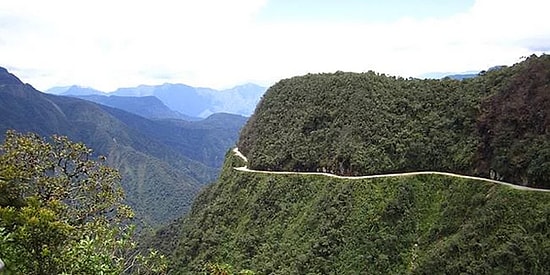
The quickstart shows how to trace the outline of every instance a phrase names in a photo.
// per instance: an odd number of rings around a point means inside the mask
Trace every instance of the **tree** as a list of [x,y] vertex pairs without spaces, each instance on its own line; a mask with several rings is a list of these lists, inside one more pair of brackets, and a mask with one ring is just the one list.
[[[116,170],[105,165],[105,158],[92,159],[92,151],[83,144],[71,142],[67,137],[53,135],[48,142],[35,134],[23,134],[8,130],[4,143],[0,147],[0,249],[0,256],[4,261],[8,272],[28,274],[61,274],[65,273],[96,274],[118,274],[128,270],[136,270],[141,268],[137,262],[147,262],[154,269],[163,267],[162,256],[154,253],[147,259],[135,251],[135,244],[130,236],[133,230],[130,220],[133,214],[130,208],[123,203],[123,192],[120,186],[120,175]],[[153,258],[159,260],[152,263]]]

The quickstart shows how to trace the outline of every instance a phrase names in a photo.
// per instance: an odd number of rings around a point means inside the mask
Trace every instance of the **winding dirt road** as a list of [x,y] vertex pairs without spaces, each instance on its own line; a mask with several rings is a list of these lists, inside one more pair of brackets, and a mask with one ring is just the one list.
[[[544,189],[522,186],[510,183],[478,177],[457,174],[444,172],[430,171],[409,172],[403,173],[383,174],[363,176],[343,176],[321,172],[303,172],[281,171],[274,171],[252,170],[245,166],[241,167],[235,167],[234,169],[238,171],[247,172],[267,174],[286,175],[319,175],[342,179],[369,179],[389,177],[400,177],[420,175],[440,175],[456,177],[460,178],[484,181],[507,186],[514,189],[527,191],[546,192],[550,192],[550,189]],[[248,160],[236,147],[232,151],[240,158],[247,162]]]

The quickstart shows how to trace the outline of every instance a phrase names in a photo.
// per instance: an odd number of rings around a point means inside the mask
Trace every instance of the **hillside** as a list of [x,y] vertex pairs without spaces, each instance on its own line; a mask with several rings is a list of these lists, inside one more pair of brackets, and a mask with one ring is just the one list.
[[208,127],[210,121],[188,122],[183,125],[171,122],[152,121],[130,113],[75,98],[44,94],[25,84],[4,69],[0,69],[0,116],[4,119],[0,120],[0,131],[3,135],[7,129],[14,129],[21,132],[34,132],[43,136],[55,134],[65,135],[75,141],[83,142],[93,149],[96,155],[106,155],[108,164],[120,170],[123,177],[122,183],[126,194],[126,200],[136,211],[138,221],[157,227],[178,218],[187,212],[193,200],[203,186],[216,178],[226,150],[234,144],[239,130],[244,121],[242,117],[234,117],[236,122],[227,127]]
[[[191,159],[216,169],[216,172],[210,180],[215,180],[218,170],[223,164],[225,152],[235,144],[240,130],[248,119],[239,115],[225,114],[214,114],[205,119],[199,121],[167,120],[150,120],[112,108],[104,108],[105,111],[114,116],[121,121],[134,129],[139,129],[140,132],[170,148],[171,151],[178,152]],[[151,148],[151,154],[157,154],[154,148]]]
[[522,185],[550,187],[550,113],[550,56],[534,56],[512,67],[489,71],[479,77],[459,81],[450,79],[426,80],[395,78],[372,72],[364,73],[343,73],[306,75],[280,81],[268,90],[240,136],[239,147],[251,160],[250,167],[261,169],[309,171],[318,169],[345,175],[358,175],[426,170],[457,172],[488,177],[492,176]]
[[[514,190],[508,187],[480,181],[433,175],[371,179],[340,179],[318,175],[276,175],[242,172],[232,169],[244,164],[236,157],[228,155],[226,166],[217,184],[208,187],[197,199],[187,219],[160,232],[155,246],[172,255],[174,265],[173,274],[195,274],[209,262],[230,264],[237,270],[250,269],[262,274],[455,274],[461,273],[544,274],[549,271],[550,235],[546,218],[550,213],[550,193]],[[174,235],[179,235],[178,242],[174,242]]]
[[[309,75],[283,80],[269,89],[241,133],[239,148],[248,159],[247,164],[232,152],[227,152],[224,170],[216,183],[206,188],[196,199],[188,216],[159,231],[152,245],[171,255],[173,274],[197,274],[208,263],[230,264],[234,271],[250,269],[263,274],[547,274],[550,270],[550,235],[547,218],[550,214],[550,192],[521,190],[497,183],[444,175],[417,175],[350,179],[308,174],[274,174],[269,171],[317,171],[349,176],[381,174],[412,171],[437,171],[480,176],[534,186],[549,187],[548,132],[550,56],[533,56],[514,66],[484,73],[475,78],[458,81],[450,79],[436,80],[401,79],[371,72],[362,74],[342,73]],[[266,173],[254,173],[237,168],[245,165]],[[527,182],[515,181],[526,176]]]
[[195,118],[189,117],[170,109],[160,100],[153,96],[136,97],[124,96],[89,95],[70,95],[72,96],[122,110],[151,119],[171,119],[194,120],[198,120]]

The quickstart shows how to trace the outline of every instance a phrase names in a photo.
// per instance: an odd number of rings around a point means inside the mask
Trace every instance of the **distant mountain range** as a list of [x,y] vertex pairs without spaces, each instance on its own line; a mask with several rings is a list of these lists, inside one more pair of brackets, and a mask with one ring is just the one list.
[[491,67],[486,70],[480,71],[469,71],[457,73],[445,72],[436,72],[426,73],[421,75],[420,78],[435,79],[439,79],[448,78],[458,80],[463,80],[465,79],[474,78],[484,74],[487,72],[489,72],[502,69],[508,67],[504,65],[497,65],[492,67]]
[[468,71],[466,72],[457,73],[445,72],[435,72],[427,73],[420,75],[420,78],[433,79],[438,79],[449,78],[453,79],[460,80],[477,77],[479,75],[479,71]]
[[[77,98],[40,93],[29,84],[22,83],[19,79],[4,68],[0,69],[0,137],[9,129],[14,129],[20,132],[33,132],[43,136],[58,134],[68,136],[71,140],[84,143],[98,155],[105,155],[109,165],[120,171],[127,201],[134,209],[138,220],[153,227],[157,227],[181,216],[188,211],[192,201],[205,184],[212,182],[217,176],[226,152],[235,142],[246,117],[229,114],[216,114],[199,121],[188,121],[177,119],[162,119],[165,106],[155,97],[127,98],[114,96],[94,95],[85,96],[96,101],[105,101],[105,106]],[[135,112],[142,112],[142,117],[114,107],[119,105],[136,106]],[[86,89],[71,87],[60,93],[78,94]],[[145,116],[158,118],[149,120],[143,116],[143,112],[151,112]],[[139,111],[139,104],[146,106]]]
[[[132,99],[125,99],[120,97],[148,97],[153,96],[157,98],[169,109],[177,112],[181,114],[186,118],[205,118],[214,113],[227,113],[236,114],[244,116],[250,116],[259,100],[267,88],[252,84],[247,84],[224,90],[218,90],[207,88],[199,88],[190,86],[183,84],[170,84],[166,84],[153,86],[147,85],[141,85],[137,87],[125,88],[120,88],[113,92],[107,93],[93,89],[79,86],[54,87],[45,91],[46,93],[69,96],[79,97],[110,106],[116,105],[115,107],[120,108]],[[158,102],[150,108],[156,108],[151,115],[163,118],[167,117],[178,118],[178,115],[174,113],[168,114],[166,109],[161,111]],[[113,97],[114,95],[120,98],[114,99],[108,99],[102,97]],[[92,95],[96,97],[89,97]]]
[[197,120],[202,120],[199,118],[188,116],[168,108],[164,103],[154,96],[132,97],[134,96],[122,96],[110,95],[112,96],[93,94],[88,95],[70,95],[76,97],[111,107],[119,109],[151,119],[180,119],[196,121]]

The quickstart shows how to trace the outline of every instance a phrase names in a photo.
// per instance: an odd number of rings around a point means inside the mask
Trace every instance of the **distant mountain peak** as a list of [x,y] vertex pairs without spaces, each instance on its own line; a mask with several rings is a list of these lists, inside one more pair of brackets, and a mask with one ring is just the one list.
[[89,87],[85,87],[74,85],[72,86],[71,86],[61,95],[104,95],[105,93],[101,91]]
[[65,86],[55,87],[45,90],[45,93],[58,95],[73,96],[98,95],[104,95],[105,93],[101,91],[94,89],[90,87],[86,87],[77,85],[72,85],[70,86]]
[[180,83],[164,83],[160,85],[141,85],[134,87],[127,87],[121,88],[109,93],[104,93],[93,89],[75,85],[63,87],[55,87],[44,91],[50,94],[75,96],[79,97],[91,95],[136,97],[154,96],[170,109],[191,118],[205,118],[212,114],[221,112],[237,114],[250,117],[257,103],[266,90],[266,88],[253,83],[247,83],[228,89],[220,90],[204,87],[195,87]]

